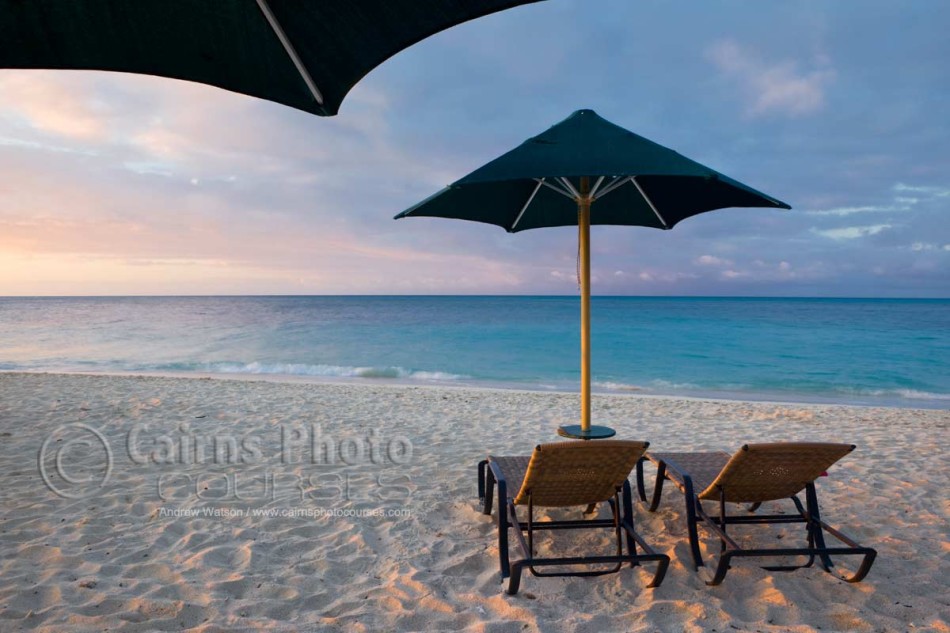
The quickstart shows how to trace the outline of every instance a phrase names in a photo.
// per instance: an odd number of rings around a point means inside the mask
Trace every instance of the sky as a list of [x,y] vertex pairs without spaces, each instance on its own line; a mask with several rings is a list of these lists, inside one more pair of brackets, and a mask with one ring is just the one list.
[[733,209],[701,214],[667,231],[638,227],[595,226],[592,230],[592,291],[604,295],[950,297],[950,4],[942,0],[681,1],[636,0],[549,0],[475,20],[435,35],[383,63],[353,88],[336,117],[326,118],[204,85],[146,76],[82,71],[0,70],[0,295],[436,294],[576,294],[576,228],[549,228],[510,234],[495,226],[436,218],[392,219],[394,215],[583,107],[789,204],[793,210]]

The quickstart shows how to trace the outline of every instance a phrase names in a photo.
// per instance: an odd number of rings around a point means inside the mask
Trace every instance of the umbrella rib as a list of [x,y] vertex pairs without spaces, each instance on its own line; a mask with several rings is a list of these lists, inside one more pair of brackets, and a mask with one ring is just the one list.
[[537,184],[530,195],[528,199],[518,214],[508,231],[513,231],[520,221],[542,185],[543,185],[546,179],[542,178],[537,180]]
[[596,199],[595,195],[603,181],[605,180],[605,176],[600,176],[595,183],[593,187],[589,193],[589,195],[592,201]]
[[540,180],[543,185],[555,191],[564,196],[574,200],[575,198],[570,192],[549,182],[542,178]]
[[267,0],[257,0],[257,4],[284,48],[313,97],[320,106],[324,105],[324,99],[312,78],[280,24],[267,3]]
[[610,193],[627,182],[633,178],[630,176],[618,176],[607,185],[594,199],[598,199]]
[[662,225],[664,229],[668,229],[669,227],[667,223],[661,215],[636,179],[636,177],[631,177],[631,180],[641,195],[655,215]]
[[570,180],[565,177],[559,177],[558,179],[561,184],[568,190],[573,194],[573,199],[580,199],[582,196],[573,185]]

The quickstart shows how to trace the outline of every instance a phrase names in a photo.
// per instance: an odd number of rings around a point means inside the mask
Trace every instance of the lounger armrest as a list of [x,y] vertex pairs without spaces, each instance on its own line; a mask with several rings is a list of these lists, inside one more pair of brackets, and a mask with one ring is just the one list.
[[645,488],[645,482],[644,478],[643,465],[647,458],[646,456],[642,456],[638,461],[636,465],[636,480],[638,496],[642,502],[646,502],[647,498]]
[[489,460],[489,467],[495,479],[498,493],[498,504],[499,528],[507,527],[508,525],[506,508],[509,500],[508,493],[507,479],[499,466],[493,461]]

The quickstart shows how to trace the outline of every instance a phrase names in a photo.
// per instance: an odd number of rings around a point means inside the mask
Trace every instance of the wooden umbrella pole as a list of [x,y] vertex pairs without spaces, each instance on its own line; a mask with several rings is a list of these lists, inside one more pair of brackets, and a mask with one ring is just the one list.
[[590,430],[591,420],[591,398],[590,389],[591,385],[590,366],[590,212],[591,202],[589,194],[589,177],[580,177],[580,195],[578,203],[579,248],[581,299],[581,429],[586,432]]

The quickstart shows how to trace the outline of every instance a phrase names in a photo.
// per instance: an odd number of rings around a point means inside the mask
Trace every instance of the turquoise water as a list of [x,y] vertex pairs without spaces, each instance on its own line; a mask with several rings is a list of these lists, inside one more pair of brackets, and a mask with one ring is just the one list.
[[[112,298],[0,298],[0,370],[292,375],[318,378],[500,386],[535,389],[578,390],[579,378],[579,300],[575,297],[134,297]],[[950,408],[950,300],[775,299],[595,297],[592,301],[592,372],[595,390],[609,391]]]

